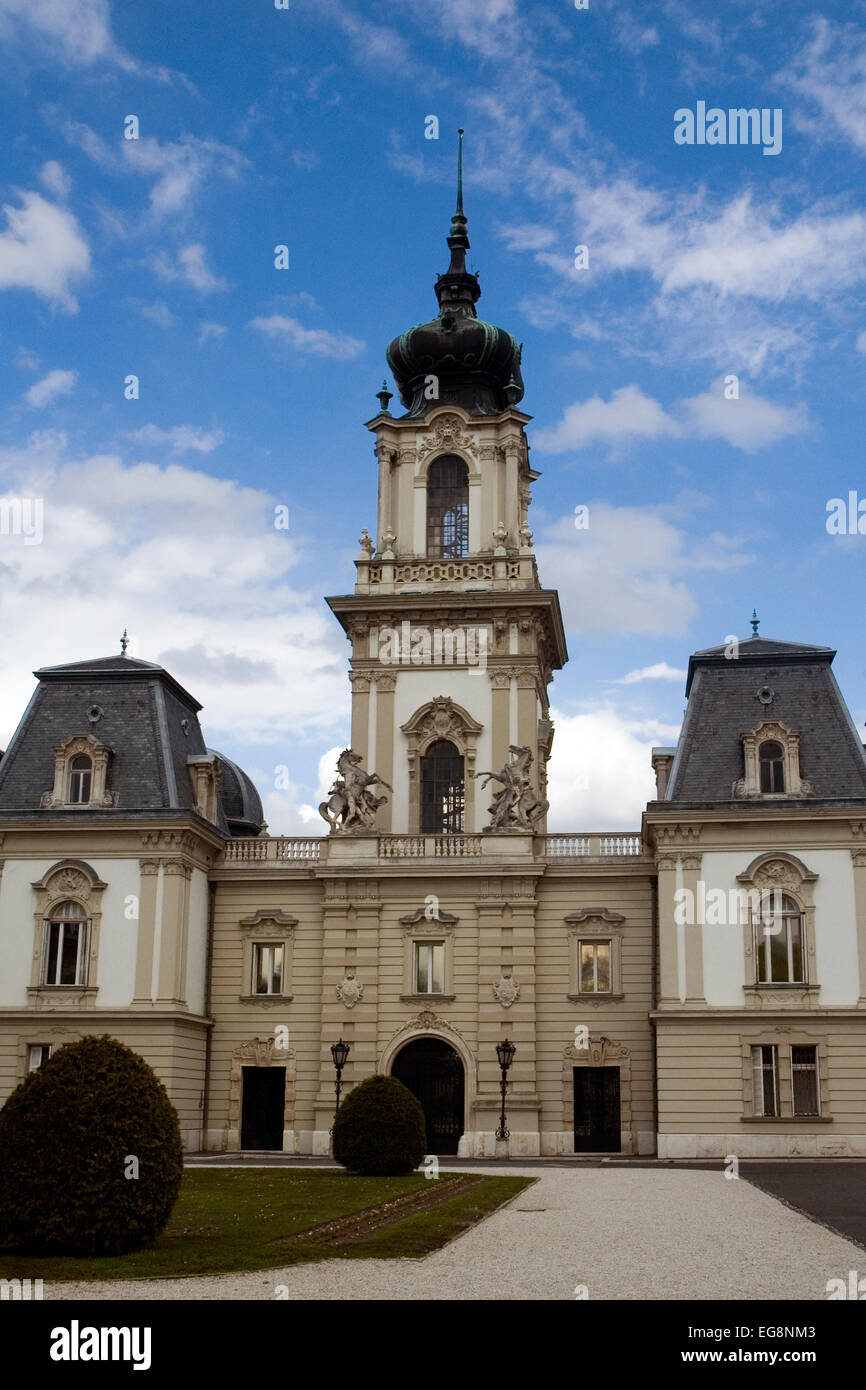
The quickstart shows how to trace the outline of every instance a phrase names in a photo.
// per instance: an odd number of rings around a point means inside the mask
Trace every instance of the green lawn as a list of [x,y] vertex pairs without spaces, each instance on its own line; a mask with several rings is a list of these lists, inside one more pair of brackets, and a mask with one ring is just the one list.
[[412,1214],[343,1246],[297,1242],[287,1239],[300,1232],[407,1194],[446,1190],[466,1174],[444,1174],[432,1181],[419,1174],[400,1178],[365,1178],[331,1170],[279,1169],[191,1169],[185,1170],[180,1195],[165,1233],[150,1248],[118,1257],[38,1257],[0,1250],[0,1277],[54,1280],[88,1280],[174,1277],[267,1269],[327,1258],[418,1257],[435,1250],[515,1196],[534,1179],[506,1176],[480,1177],[471,1188],[426,1211]]

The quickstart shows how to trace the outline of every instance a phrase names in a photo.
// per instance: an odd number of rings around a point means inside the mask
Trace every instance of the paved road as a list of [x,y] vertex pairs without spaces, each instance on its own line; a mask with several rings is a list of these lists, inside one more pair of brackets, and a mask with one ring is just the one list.
[[411,1300],[574,1300],[577,1286],[585,1286],[590,1300],[669,1299],[824,1300],[828,1279],[847,1278],[851,1268],[866,1275],[864,1250],[778,1201],[751,1181],[726,1179],[722,1171],[614,1166],[525,1168],[509,1165],[509,1170],[539,1179],[507,1206],[442,1250],[419,1260],[329,1260],[314,1264],[250,1274],[100,1284],[46,1284],[46,1299],[138,1298],[211,1300],[275,1298],[281,1285],[290,1299]]
[[[741,1164],[740,1175],[759,1188],[866,1248],[866,1163],[841,1163],[834,1160],[825,1163],[802,1161],[792,1164],[776,1164],[769,1162]],[[861,1253],[862,1274],[866,1274],[866,1260]]]

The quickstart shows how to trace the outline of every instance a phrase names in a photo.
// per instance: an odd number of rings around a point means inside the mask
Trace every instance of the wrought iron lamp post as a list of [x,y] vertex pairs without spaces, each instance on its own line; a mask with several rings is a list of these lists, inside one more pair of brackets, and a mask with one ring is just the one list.
[[346,1063],[351,1048],[349,1043],[345,1042],[340,1038],[337,1043],[331,1045],[330,1049],[336,1073],[335,1091],[336,1093],[335,1120],[339,1107],[342,1084],[342,1071]]
[[496,1132],[496,1139],[504,1141],[509,1138],[509,1131],[506,1125],[506,1101],[507,1073],[512,1063],[517,1048],[507,1038],[495,1046],[501,1071],[501,1112],[499,1126]]

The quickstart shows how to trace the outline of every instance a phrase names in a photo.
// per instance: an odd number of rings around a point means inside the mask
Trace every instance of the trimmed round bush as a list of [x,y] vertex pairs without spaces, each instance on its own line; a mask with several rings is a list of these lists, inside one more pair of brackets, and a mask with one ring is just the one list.
[[415,1096],[402,1082],[391,1076],[373,1075],[355,1087],[340,1106],[333,1129],[333,1151],[335,1159],[346,1168],[359,1174],[374,1176],[392,1176],[410,1174],[421,1164],[426,1150],[426,1127],[423,1109]]
[[143,1058],[114,1038],[93,1035],[62,1047],[16,1088],[0,1112],[0,1244],[33,1254],[117,1255],[149,1245],[163,1229],[178,1195],[182,1173],[182,1147],[177,1115],[160,1080]]

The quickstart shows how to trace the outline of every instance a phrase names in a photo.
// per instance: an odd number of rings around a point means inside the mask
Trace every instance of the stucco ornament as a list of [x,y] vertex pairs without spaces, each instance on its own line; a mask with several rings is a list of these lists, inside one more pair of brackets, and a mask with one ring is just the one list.
[[497,773],[492,772],[480,773],[484,788],[492,778],[501,784],[501,790],[497,791],[490,807],[491,823],[487,830],[532,830],[537,822],[543,818],[548,809],[548,801],[537,796],[532,785],[530,768],[534,759],[529,746],[510,746],[511,761]]
[[375,830],[375,816],[377,809],[387,801],[387,796],[377,797],[367,789],[375,782],[393,792],[392,787],[375,773],[366,773],[361,767],[361,756],[350,749],[343,749],[337,761],[338,776],[330,790],[328,801],[323,801],[319,806],[320,816],[330,824],[332,832]]
[[357,980],[353,969],[347,969],[343,980],[336,988],[337,995],[346,1008],[352,1009],[360,1000],[363,994],[364,988],[363,984]]
[[510,1008],[520,996],[520,985],[509,975],[503,974],[498,983],[492,986],[494,996],[503,1008]]

